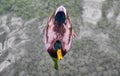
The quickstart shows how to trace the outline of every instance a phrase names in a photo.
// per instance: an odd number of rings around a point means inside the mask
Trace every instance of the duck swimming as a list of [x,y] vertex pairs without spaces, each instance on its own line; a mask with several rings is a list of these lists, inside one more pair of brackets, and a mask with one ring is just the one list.
[[52,14],[48,20],[47,25],[45,29],[45,45],[46,49],[51,57],[52,57],[53,61],[54,61],[55,69],[58,69],[58,62],[57,64],[58,60],[59,60],[63,59],[63,58],[70,48],[71,43],[72,39],[73,36],[74,38],[75,34],[73,31],[71,21],[67,11],[64,6],[63,7],[62,5],[58,7]]

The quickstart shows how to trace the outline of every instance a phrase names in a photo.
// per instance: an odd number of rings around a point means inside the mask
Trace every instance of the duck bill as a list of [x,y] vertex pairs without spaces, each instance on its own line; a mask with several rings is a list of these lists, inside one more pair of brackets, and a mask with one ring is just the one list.
[[57,56],[58,60],[62,60],[63,58],[62,54],[61,49],[58,49],[57,52]]

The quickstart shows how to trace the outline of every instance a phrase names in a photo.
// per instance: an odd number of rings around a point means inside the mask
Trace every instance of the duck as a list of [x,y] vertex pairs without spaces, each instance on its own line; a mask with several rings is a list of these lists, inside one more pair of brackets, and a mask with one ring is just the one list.
[[70,48],[72,40],[72,38],[76,36],[76,35],[73,30],[72,27],[72,26],[71,22],[70,17],[67,10],[66,9],[63,5],[61,5],[54,11],[53,12],[50,16],[47,22],[47,24],[45,28],[45,39],[44,37],[45,41],[45,47],[50,56],[54,62],[54,66],[57,71],[58,67],[58,60],[62,60],[63,58],[66,54]]

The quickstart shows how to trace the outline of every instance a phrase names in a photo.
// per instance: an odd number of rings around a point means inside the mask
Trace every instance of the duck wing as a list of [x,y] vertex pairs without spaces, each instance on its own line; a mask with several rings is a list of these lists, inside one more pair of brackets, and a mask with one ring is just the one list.
[[46,49],[51,49],[53,46],[56,40],[55,39],[56,35],[53,29],[54,27],[54,22],[53,24],[54,16],[55,12],[53,12],[49,19],[47,23],[47,25],[45,29],[45,45]]

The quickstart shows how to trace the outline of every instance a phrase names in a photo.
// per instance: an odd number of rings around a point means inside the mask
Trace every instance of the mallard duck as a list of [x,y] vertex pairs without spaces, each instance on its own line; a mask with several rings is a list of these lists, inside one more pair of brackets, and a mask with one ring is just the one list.
[[46,28],[45,29],[45,46],[48,52],[52,58],[54,62],[55,68],[56,69],[58,69],[58,64],[57,62],[63,58],[70,48],[71,43],[72,39],[73,36],[74,38],[75,34],[72,29],[71,21],[67,11],[64,6],[63,7],[62,5],[58,7],[52,14],[49,18],[47,24]]

